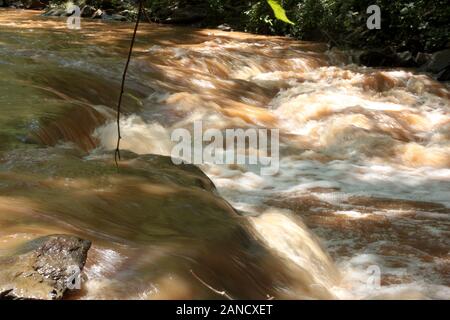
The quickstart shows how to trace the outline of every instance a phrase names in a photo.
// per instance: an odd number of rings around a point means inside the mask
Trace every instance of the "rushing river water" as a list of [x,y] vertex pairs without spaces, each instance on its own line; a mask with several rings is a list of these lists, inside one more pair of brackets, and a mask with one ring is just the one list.
[[[82,20],[82,30],[68,30],[63,18],[41,18],[38,12],[0,10],[0,252],[39,235],[54,233],[74,233],[92,240],[83,289],[71,298],[221,298],[203,285],[197,277],[237,298],[450,298],[450,92],[447,86],[412,70],[364,68],[351,63],[349,56],[322,44],[294,41],[285,38],[143,24],[139,30],[127,82],[121,126],[123,134],[122,148],[138,154],[169,154],[173,144],[169,136],[176,127],[191,130],[193,121],[202,120],[204,128],[280,128],[280,170],[275,176],[260,176],[249,166],[204,164],[200,167],[217,187],[217,192],[239,211],[237,219],[228,205],[206,191],[192,187],[180,176],[182,187],[164,186],[167,171],[152,172],[151,185],[135,173],[117,174],[111,159],[117,136],[114,118],[119,87],[133,25]],[[369,281],[380,270],[380,288]],[[208,217],[195,214],[209,206]],[[188,272],[194,268],[199,278]],[[230,218],[217,212],[230,212]]]

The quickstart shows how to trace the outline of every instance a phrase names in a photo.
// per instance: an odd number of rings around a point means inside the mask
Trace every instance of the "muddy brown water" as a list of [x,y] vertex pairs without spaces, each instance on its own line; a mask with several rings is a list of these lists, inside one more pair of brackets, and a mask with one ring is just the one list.
[[[0,253],[41,235],[56,233],[73,233],[93,240],[81,290],[68,297],[74,299],[111,298],[126,299],[221,298],[191,274],[236,298],[450,298],[450,101],[449,87],[413,70],[364,68],[353,64],[349,55],[336,50],[328,51],[324,44],[248,34],[144,24],[140,27],[127,81],[124,104],[122,148],[129,150],[117,174],[110,150],[115,148],[116,132],[113,116],[133,24],[82,20],[81,30],[68,30],[64,18],[42,18],[39,12],[1,9],[0,22]],[[203,164],[199,170],[173,167],[167,158],[144,156],[148,154],[170,155],[173,144],[169,136],[176,127],[191,130],[193,121],[202,119],[204,128],[280,128],[280,170],[275,176],[261,176],[250,166]],[[380,287],[368,283],[374,266],[380,270]],[[210,179],[218,189],[212,190]]]

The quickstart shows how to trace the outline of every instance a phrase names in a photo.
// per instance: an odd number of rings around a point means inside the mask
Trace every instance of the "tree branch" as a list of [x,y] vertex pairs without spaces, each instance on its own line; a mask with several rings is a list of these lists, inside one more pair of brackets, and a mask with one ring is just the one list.
[[120,153],[120,142],[122,138],[121,136],[120,123],[121,107],[122,101],[125,85],[126,76],[131,58],[134,45],[139,24],[143,7],[143,0],[139,0],[139,6],[137,18],[132,38],[128,55],[127,61],[123,72],[121,86],[121,90],[119,96],[117,108],[117,134],[118,132],[117,144],[115,152],[115,158],[114,156],[116,167],[119,169],[118,162],[121,158]]
[[194,277],[206,287],[215,293],[224,297],[228,299],[229,300],[234,300],[231,296],[226,293],[226,291],[220,291],[214,288],[205,282],[194,273],[193,270],[190,270],[190,271]]

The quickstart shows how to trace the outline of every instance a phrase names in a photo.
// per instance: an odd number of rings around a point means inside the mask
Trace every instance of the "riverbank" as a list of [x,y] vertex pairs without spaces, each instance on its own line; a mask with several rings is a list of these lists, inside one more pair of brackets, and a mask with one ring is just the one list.
[[[142,21],[205,28],[215,28],[225,31],[240,31],[264,34],[283,35],[302,40],[322,41],[328,44],[330,48],[337,47],[340,51],[353,52],[352,60],[356,63],[371,67],[398,67],[415,68],[422,72],[432,74],[435,79],[442,81],[450,81],[450,33],[447,21],[448,10],[441,10],[443,5],[439,0],[424,13],[421,2],[412,7],[399,1],[394,9],[389,5],[383,12],[383,28],[379,30],[368,30],[365,25],[364,3],[355,4],[351,1],[341,8],[328,8],[327,16],[337,15],[333,26],[318,19],[313,27],[311,18],[306,18],[309,9],[315,15],[323,16],[325,8],[318,6],[320,1],[312,7],[307,0],[300,6],[303,10],[301,14],[287,4],[287,11],[296,17],[294,26],[274,19],[268,5],[260,1],[251,1],[247,4],[224,1],[220,4],[212,5],[207,1],[175,1],[167,0],[148,3],[145,7]],[[109,21],[135,21],[137,14],[134,1],[77,0],[72,2],[80,7],[82,18],[97,19]],[[13,2],[9,0],[1,0],[0,5],[21,8],[45,10],[43,16],[68,16],[67,9],[69,2],[61,1],[18,0]],[[391,21],[397,10],[402,11],[399,22]],[[342,16],[346,9],[352,18],[347,21]],[[438,16],[429,21],[426,19],[435,12],[439,12]],[[416,22],[421,21],[420,27]],[[338,27],[339,22],[343,25]],[[395,27],[396,31],[391,30]]]

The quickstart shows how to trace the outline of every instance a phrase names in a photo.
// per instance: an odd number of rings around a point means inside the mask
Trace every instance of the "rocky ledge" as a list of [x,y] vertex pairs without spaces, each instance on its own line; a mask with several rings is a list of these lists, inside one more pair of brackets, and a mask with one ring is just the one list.
[[420,72],[425,72],[431,74],[437,81],[450,81],[450,47],[432,54],[420,52],[415,55],[408,51],[400,52],[396,52],[390,49],[368,50],[361,53],[358,60],[363,65],[371,67],[397,67],[416,68]]
[[50,235],[33,240],[25,244],[16,250],[10,255],[0,257],[0,299],[18,299],[51,300],[61,299],[77,275],[77,272],[82,270],[85,264],[87,258],[87,254],[92,242],[74,236],[66,235]]

